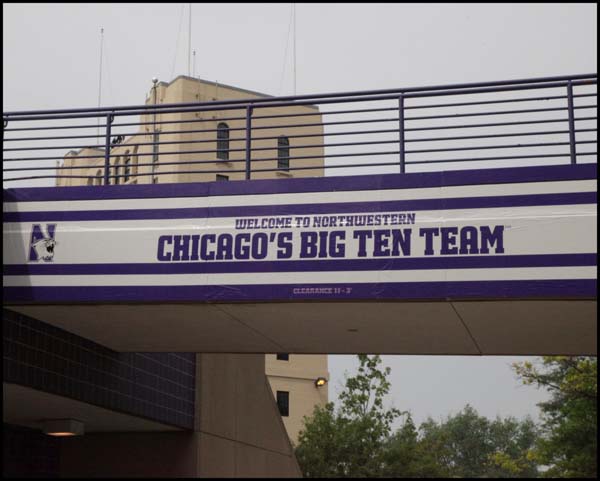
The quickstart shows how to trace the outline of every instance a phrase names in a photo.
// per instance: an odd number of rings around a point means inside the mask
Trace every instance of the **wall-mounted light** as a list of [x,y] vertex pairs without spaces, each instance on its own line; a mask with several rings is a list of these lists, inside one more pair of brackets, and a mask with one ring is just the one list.
[[322,377],[318,377],[315,381],[315,386],[317,387],[321,387],[325,385],[328,382],[326,378]]
[[72,419],[54,419],[52,420],[44,420],[42,428],[44,433],[51,436],[61,437],[83,435],[84,433],[84,425],[82,422]]

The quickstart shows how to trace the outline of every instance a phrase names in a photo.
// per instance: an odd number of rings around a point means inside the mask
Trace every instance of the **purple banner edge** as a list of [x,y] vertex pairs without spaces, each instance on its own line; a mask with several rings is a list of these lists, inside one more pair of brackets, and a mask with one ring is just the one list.
[[250,181],[212,182],[100,186],[44,187],[3,189],[3,202],[121,199],[194,197],[283,193],[325,192],[449,186],[575,180],[595,179],[597,175],[597,163],[584,164],[495,168],[400,174],[377,174],[353,176],[342,176],[284,179],[259,179]]
[[273,205],[240,207],[241,206],[219,207],[108,210],[16,212],[3,212],[3,222],[33,222],[52,221],[56,222],[81,221],[103,221],[163,219],[190,219],[223,217],[278,216],[328,214],[370,213],[400,211],[442,210],[551,205],[572,205],[597,203],[597,192],[535,194],[456,198],[427,199],[308,204]]
[[[388,300],[441,300],[478,299],[500,300],[504,299],[575,298],[595,299],[597,295],[597,279],[584,279],[580,280],[497,281],[423,282],[364,284],[349,283],[345,284],[312,284],[209,286],[130,286],[56,287],[4,287],[3,292],[3,302],[15,304],[25,302],[48,303],[99,302],[107,303],[132,302],[164,303],[188,301],[199,302],[251,302],[274,301],[337,300],[367,301]],[[347,294],[311,293],[294,295],[294,289],[335,289],[333,288],[350,289]]]
[[574,254],[492,255],[484,255],[404,258],[406,257],[388,257],[357,259],[328,259],[259,261],[250,260],[238,261],[175,261],[150,263],[102,264],[56,264],[52,263],[7,265],[3,265],[3,276],[55,275],[112,275],[230,273],[287,272],[368,271],[422,270],[435,269],[504,268],[527,267],[556,267],[597,266],[597,253],[579,253]]

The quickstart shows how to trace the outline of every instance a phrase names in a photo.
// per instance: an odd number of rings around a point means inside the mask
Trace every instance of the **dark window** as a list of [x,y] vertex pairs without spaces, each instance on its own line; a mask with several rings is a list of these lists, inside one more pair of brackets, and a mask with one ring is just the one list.
[[153,141],[154,142],[153,149],[153,163],[155,163],[159,161],[159,149],[160,145],[159,144],[160,142],[159,137],[159,133],[155,132],[154,134]]
[[131,157],[129,151],[126,151],[125,155],[124,164],[124,173],[125,177],[123,179],[123,183],[128,182],[131,174]]
[[289,140],[286,136],[282,136],[278,138],[277,161],[277,168],[283,170],[289,170],[289,159],[290,153]]
[[133,157],[132,161],[133,167],[133,173],[135,176],[138,172],[138,165],[137,167],[138,161],[138,146],[135,146],[133,150]]
[[229,160],[229,128],[226,123],[220,122],[217,127],[217,159],[227,161]]
[[117,157],[117,158],[114,165],[114,179],[113,183],[115,184],[119,184],[120,182],[120,177],[118,177],[120,174],[120,166],[119,168],[120,162],[120,157]]
[[276,355],[276,359],[279,360],[285,361],[289,361],[289,354],[283,354],[281,353]]
[[283,391],[277,391],[277,403],[279,410],[281,416],[289,416],[289,392]]
[[229,176],[228,175],[216,174],[216,180],[219,181],[227,181],[229,180]]

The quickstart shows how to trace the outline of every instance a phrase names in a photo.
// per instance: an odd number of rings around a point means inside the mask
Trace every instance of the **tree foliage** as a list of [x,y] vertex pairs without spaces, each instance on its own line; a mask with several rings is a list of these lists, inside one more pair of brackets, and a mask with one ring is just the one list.
[[581,357],[548,356],[543,358],[541,366],[535,366],[532,362],[517,363],[512,366],[525,384],[547,389],[551,395],[550,401],[539,403],[542,414],[542,434],[531,455],[538,462],[549,467],[543,474],[547,477],[597,477],[597,358]]
[[[542,412],[542,424],[539,428],[529,417],[521,421],[511,417],[488,420],[468,405],[460,412],[439,422],[429,418],[417,428],[408,412],[402,413],[396,409],[385,409],[383,401],[390,388],[387,378],[390,368],[381,369],[379,356],[359,356],[360,364],[357,375],[346,379],[345,389],[339,397],[340,407],[336,410],[332,403],[316,408],[312,417],[304,419],[305,426],[300,435],[296,454],[305,477],[536,477],[541,473],[544,477],[597,477],[597,359],[590,357],[544,357],[538,367],[529,361],[512,365],[524,384],[547,389],[552,397],[539,405]],[[392,433],[392,424],[402,414],[406,416],[399,429]]]
[[381,360],[379,356],[358,355],[360,365],[355,376],[346,378],[345,388],[339,397],[340,407],[337,411],[331,402],[324,407],[316,407],[312,417],[304,419],[304,429],[300,432],[296,455],[305,477],[374,477],[383,475],[384,448],[391,431],[392,422],[401,414],[396,408],[385,409],[383,400],[390,387],[387,377],[391,371],[388,367],[383,370],[379,367]]
[[436,478],[449,476],[449,471],[446,467],[445,463],[441,461],[444,456],[440,446],[433,443],[424,443],[419,438],[419,433],[409,413],[403,424],[390,438],[384,457],[385,466],[384,471],[386,477],[413,478]]
[[536,428],[532,420],[527,418],[521,422],[511,416],[504,419],[498,417],[492,421],[478,414],[475,409],[468,405],[462,411],[438,423],[430,418],[421,424],[419,440],[421,451],[428,456],[427,465],[436,467],[437,471],[429,471],[431,476],[444,477],[537,477],[536,463],[527,456],[536,438]]
[[[389,368],[381,369],[379,356],[359,356],[360,365],[357,374],[346,379],[345,388],[339,397],[340,405],[337,411],[331,402],[324,407],[316,407],[312,416],[304,419],[304,429],[300,432],[296,455],[305,477],[537,477],[536,461],[529,455],[537,437],[536,427],[530,418],[520,421],[511,417],[490,421],[468,405],[459,413],[440,422],[428,419],[417,429],[409,413],[385,408],[383,402],[390,386],[387,377],[390,372]],[[400,428],[392,433],[392,424],[400,415],[404,415]]]

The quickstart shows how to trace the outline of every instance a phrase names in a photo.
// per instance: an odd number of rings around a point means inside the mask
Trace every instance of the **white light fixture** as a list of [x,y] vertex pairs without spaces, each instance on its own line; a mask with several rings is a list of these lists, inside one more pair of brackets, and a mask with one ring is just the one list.
[[315,381],[315,386],[317,387],[321,387],[325,385],[328,382],[326,378],[322,377],[318,377]]
[[84,433],[84,425],[82,422],[72,419],[54,419],[52,420],[44,420],[42,428],[44,433],[51,436],[61,437],[83,435]]

